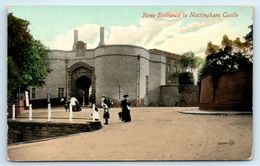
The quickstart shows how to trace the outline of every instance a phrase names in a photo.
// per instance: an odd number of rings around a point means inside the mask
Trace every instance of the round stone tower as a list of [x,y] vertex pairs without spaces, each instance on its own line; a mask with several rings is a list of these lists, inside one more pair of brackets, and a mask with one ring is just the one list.
[[[129,94],[129,99],[133,105],[138,105],[143,99],[145,95],[144,93],[146,75],[149,76],[149,54],[147,50],[141,47],[136,46],[132,45],[102,45],[104,46],[97,47],[95,51],[95,63],[96,85],[96,98],[97,104],[100,104],[102,95],[109,96],[114,102],[116,106],[122,98],[124,94]],[[140,66],[145,69],[140,71]]]

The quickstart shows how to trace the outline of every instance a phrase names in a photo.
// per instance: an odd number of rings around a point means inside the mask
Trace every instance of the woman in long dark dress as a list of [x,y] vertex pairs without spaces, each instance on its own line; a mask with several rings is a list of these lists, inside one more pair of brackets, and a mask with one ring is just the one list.
[[124,101],[123,99],[121,103],[122,111],[122,116],[121,120],[125,122],[129,122],[131,121],[130,108],[129,110],[130,103],[127,99],[128,95],[124,95],[123,98],[124,96]]

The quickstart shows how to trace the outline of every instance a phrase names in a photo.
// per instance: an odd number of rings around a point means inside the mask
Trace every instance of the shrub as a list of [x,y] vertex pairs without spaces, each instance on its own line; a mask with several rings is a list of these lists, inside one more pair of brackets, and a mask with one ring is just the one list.
[[189,72],[183,72],[185,73],[180,73],[179,76],[179,83],[180,85],[189,84],[194,84],[194,80],[193,73]]

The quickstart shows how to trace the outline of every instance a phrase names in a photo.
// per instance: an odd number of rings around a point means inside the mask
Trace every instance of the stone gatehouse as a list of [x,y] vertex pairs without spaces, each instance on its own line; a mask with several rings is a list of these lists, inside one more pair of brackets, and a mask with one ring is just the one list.
[[163,85],[168,84],[167,77],[171,72],[177,72],[182,70],[179,63],[180,57],[179,55],[156,49],[152,49],[148,50],[142,47],[131,45],[122,45],[116,44],[110,45],[106,45],[104,41],[104,28],[100,27],[100,41],[98,46],[94,49],[87,49],[87,44],[82,41],[78,41],[78,31],[74,30],[74,43],[71,51],[55,50],[50,50],[48,57],[51,71],[45,81],[45,87],[30,87],[30,100],[33,101],[41,100],[47,102],[47,95],[52,100],[58,101],[62,96],[68,98],[72,95],[75,95],[82,104],[87,104],[89,97],[91,94],[95,96],[97,104],[100,104],[102,95],[108,96],[113,100],[115,104],[118,104],[124,94],[128,94],[130,100],[134,106],[155,105],[159,105],[160,86]]

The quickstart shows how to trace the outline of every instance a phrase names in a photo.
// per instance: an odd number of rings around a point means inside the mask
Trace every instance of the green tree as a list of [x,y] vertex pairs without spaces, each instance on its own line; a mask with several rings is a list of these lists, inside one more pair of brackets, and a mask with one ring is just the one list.
[[224,35],[221,43],[222,44],[222,48],[227,47],[232,48],[233,46],[233,41],[229,39],[227,35]]
[[243,49],[245,46],[245,44],[241,42],[240,38],[237,37],[233,42],[233,46],[238,48],[239,49]]
[[207,44],[207,48],[205,52],[206,55],[215,54],[220,51],[220,47],[216,45],[214,45],[211,41]]
[[185,85],[189,84],[193,85],[194,84],[194,80],[193,73],[189,72],[182,72],[184,73],[180,73],[179,76],[179,85]]
[[187,52],[183,54],[181,59],[180,62],[182,66],[182,67],[186,68],[186,71],[193,72],[193,70],[201,65],[203,61],[201,58],[195,56],[195,55],[192,51],[188,51],[190,52]]
[[223,74],[224,73],[235,71],[242,69],[247,69],[251,67],[252,67],[252,60],[253,40],[253,24],[248,27],[252,30],[244,37],[246,41],[245,42],[241,42],[240,38],[237,38],[233,41],[229,39],[227,35],[224,35],[221,43],[222,47],[216,46],[216,47],[220,48],[217,52],[213,52],[207,56],[205,62],[201,71],[200,72],[200,77],[207,74],[212,74],[215,79],[217,80],[219,76]]
[[244,38],[246,40],[245,42],[244,53],[247,58],[252,62],[253,60],[253,24],[248,27],[250,30],[251,31],[247,34],[246,35]]
[[244,38],[247,42],[251,42],[252,44],[253,40],[253,24],[248,27],[250,30],[251,31],[247,34],[246,35]]
[[30,33],[28,29],[29,22],[25,20],[15,17],[11,12],[8,16],[8,99],[9,101],[13,100],[18,92],[26,90],[30,86],[40,86],[44,85],[44,80],[48,74],[49,70],[47,58],[48,51],[41,43],[41,42],[34,39]]
[[[251,53],[253,52],[248,51],[251,47],[253,50],[253,45],[252,47],[253,42],[248,42],[253,40],[252,36],[252,28],[250,33],[245,36],[246,41],[245,42],[241,42],[239,38],[237,38],[233,41],[229,39],[227,35],[224,35],[223,38],[220,49],[218,52],[209,54],[206,58],[203,66],[199,74],[199,79],[200,81],[202,77],[207,74],[211,74],[213,83],[213,93],[215,96],[215,92],[218,81],[221,76],[225,73],[227,73],[237,71],[242,69],[247,70],[252,68],[252,57]],[[250,25],[249,28],[251,27]]]

